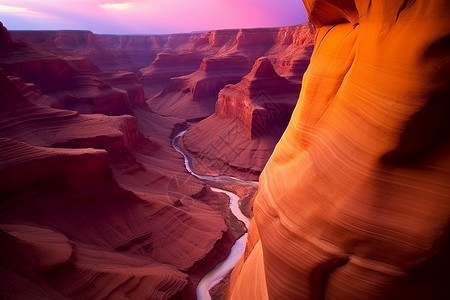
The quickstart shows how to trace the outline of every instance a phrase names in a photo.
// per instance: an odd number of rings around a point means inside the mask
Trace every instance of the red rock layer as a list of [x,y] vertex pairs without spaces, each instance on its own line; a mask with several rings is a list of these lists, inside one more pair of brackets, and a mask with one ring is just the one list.
[[233,275],[230,299],[449,299],[449,277],[450,157],[449,120],[449,65],[448,61],[450,25],[448,15],[450,8],[448,1],[350,1],[304,0],[309,16],[317,29],[316,43],[310,65],[305,75],[299,100],[289,125],[260,177],[259,191],[254,204],[254,219],[245,256]]
[[274,69],[271,62],[266,56],[256,61],[251,72],[247,75],[237,85],[227,85],[219,94],[214,114],[191,128],[183,137],[184,147],[193,154],[197,167],[207,172],[236,175],[253,179],[257,179],[281,134],[286,127],[298,96],[300,86],[278,75]]
[[[197,71],[187,75],[171,78],[168,86],[160,93],[147,101],[152,110],[166,116],[174,116],[194,121],[210,116],[207,120],[203,121],[185,136],[185,148],[193,154],[197,167],[205,172],[235,175],[242,177],[257,179],[276,143],[286,126],[298,95],[303,74],[308,64],[313,42],[312,25],[307,24],[297,26],[278,28],[214,31],[190,39],[190,43],[178,48],[189,53],[194,45],[195,53],[205,57]],[[271,63],[267,74],[250,74],[236,86],[227,86],[239,82],[243,76],[251,71],[265,73],[264,67]],[[261,57],[267,57],[262,67],[258,61],[252,71],[251,65]],[[160,72],[155,69],[155,77]]]
[[169,51],[165,51],[158,54],[155,60],[147,67],[140,70],[138,75],[141,83],[145,86],[146,92],[146,96],[149,97],[153,96],[163,90],[169,83],[171,78],[188,74],[193,72],[198,69],[202,59],[200,55],[194,52],[180,53]]
[[[276,66],[282,68],[285,75],[295,78],[298,82],[308,62],[308,51],[302,55],[296,52],[312,42],[311,26],[305,25],[291,27],[212,31],[204,34],[194,34],[183,43],[176,43],[177,48],[171,52],[162,52],[150,66],[140,71],[141,81],[146,87],[146,96],[156,96],[148,100],[149,106],[155,111],[161,114],[175,116],[183,118],[203,118],[212,114],[219,91],[228,84],[235,84],[246,74],[250,72],[253,62],[260,57],[269,56]],[[202,59],[201,64],[193,58]],[[163,91],[158,94],[158,89]],[[196,70],[191,70],[194,66]]]
[[[194,299],[196,284],[205,273],[226,257],[236,237],[229,227],[229,210],[226,197],[212,193],[207,186],[191,176],[184,170],[182,157],[171,148],[169,136],[180,119],[164,119],[143,108],[135,108],[139,121],[130,115],[108,116],[100,114],[84,115],[77,112],[40,106],[35,103],[49,104],[55,99],[45,95],[32,84],[24,83],[20,77],[6,76],[0,71],[0,179],[2,183],[0,190],[0,294],[6,297],[31,298],[105,298],[162,299],[176,297]],[[128,73],[102,74],[104,81],[123,86],[122,94],[136,91],[135,78]],[[20,56],[7,50],[0,55],[6,66],[9,59]],[[19,49],[16,43],[11,43],[11,50],[29,50],[32,56],[38,53],[24,44]],[[136,103],[143,99],[136,97]]]
[[167,35],[147,36],[113,35],[101,35],[95,34],[89,31],[68,30],[66,31],[12,31],[11,34],[13,39],[26,41],[44,51],[58,55],[75,55],[84,57],[90,60],[103,71],[111,71],[122,70],[135,72],[148,65],[165,46],[169,38]]
[[135,73],[123,71],[117,71],[119,72],[99,74],[98,76],[101,80],[117,89],[124,90],[127,94],[128,98],[131,105],[142,104],[145,102],[144,95],[144,91],[143,86],[139,83]]
[[131,95],[128,94],[127,90],[122,90],[111,86],[100,80],[97,76],[99,69],[88,60],[82,57],[65,56],[61,56],[38,50],[26,43],[22,42],[12,42],[8,49],[4,49],[0,58],[0,67],[4,70],[6,74],[20,77],[23,81],[33,83],[45,94],[52,97],[52,100],[40,101],[40,104],[46,104],[52,107],[74,110],[84,113],[102,113],[110,115],[132,114],[130,99],[142,102],[142,99],[136,99],[136,87],[130,91]]
[[248,71],[250,63],[248,57],[237,55],[230,55],[230,56],[207,58],[203,59],[197,71],[188,75],[171,78],[169,85],[165,88],[156,96],[147,102],[152,109],[163,115],[176,116],[187,119],[201,119],[210,115],[214,112],[214,108],[218,93],[225,85],[239,82]]

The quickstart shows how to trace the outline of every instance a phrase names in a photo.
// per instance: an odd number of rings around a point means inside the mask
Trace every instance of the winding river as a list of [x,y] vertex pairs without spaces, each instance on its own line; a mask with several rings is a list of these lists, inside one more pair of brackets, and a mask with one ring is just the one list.
[[[212,270],[204,276],[198,284],[196,292],[198,300],[210,300],[211,298],[209,291],[214,285],[220,282],[234,267],[244,252],[248,234],[246,233],[235,242],[228,256],[224,261],[220,263]],[[185,134],[186,130],[181,132],[173,138],[172,143],[173,148],[183,156],[186,169],[190,174],[204,181],[217,182],[222,182],[235,183],[245,185],[258,185],[258,182],[254,181],[248,181],[229,176],[218,176],[200,175],[193,171],[191,160],[178,145],[178,140]],[[248,229],[251,220],[244,216],[239,207],[239,196],[229,191],[217,188],[210,188],[215,192],[225,193],[230,198],[230,208],[232,212],[238,219],[244,223]]]

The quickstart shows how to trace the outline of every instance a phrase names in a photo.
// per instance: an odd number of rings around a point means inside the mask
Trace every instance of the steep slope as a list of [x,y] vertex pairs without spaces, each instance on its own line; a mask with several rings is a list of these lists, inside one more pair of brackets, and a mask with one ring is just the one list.
[[143,86],[139,83],[135,73],[123,71],[116,71],[118,72],[102,73],[97,75],[102,81],[115,88],[122,90],[126,92],[131,105],[143,104],[145,102],[144,95],[144,91]]
[[304,74],[309,63],[313,48],[314,40],[314,29],[311,23],[308,23],[297,26],[285,27],[279,29],[277,38],[277,42],[273,48],[265,55],[270,58],[276,70],[279,75],[293,81],[301,83]]
[[230,55],[230,56],[207,58],[203,59],[198,70],[187,75],[171,78],[168,86],[162,90],[159,94],[151,99],[147,102],[151,109],[163,115],[170,116],[175,116],[187,119],[202,119],[209,116],[214,112],[214,108],[218,93],[225,85],[239,82],[243,76],[247,73],[251,62],[247,57],[238,55]]
[[153,96],[163,90],[169,83],[171,78],[188,74],[193,72],[198,69],[203,57],[196,52],[185,52],[183,53],[166,50],[157,54],[155,60],[147,67],[140,70],[138,74],[141,83],[145,86],[146,96],[149,97]]
[[205,56],[198,70],[190,74],[171,78],[168,86],[157,95],[146,101],[152,110],[165,116],[173,116],[194,122],[209,117],[193,127],[184,137],[185,148],[191,153],[198,169],[210,174],[225,174],[247,178],[257,179],[276,143],[287,125],[301,86],[301,79],[308,64],[314,38],[311,24],[279,28],[215,31],[206,33],[201,38],[184,45],[181,49],[188,52],[194,46],[199,49],[196,53]]
[[[200,35],[192,35],[188,42],[179,46],[176,51],[160,53],[155,61],[148,67],[140,71],[141,81],[146,87],[146,95],[152,96],[147,102],[154,111],[163,115],[189,119],[199,119],[204,118],[212,114],[220,90],[228,84],[237,84],[243,76],[249,73],[255,60],[263,56],[268,56],[274,62],[275,66],[287,76],[294,79],[299,83],[309,60],[310,48],[304,48],[313,42],[310,25],[301,25],[291,27],[230,30],[221,30],[213,31]],[[158,88],[163,91],[157,93]]]
[[270,61],[266,56],[256,61],[251,72],[247,75],[237,85],[228,85],[220,92],[213,115],[193,126],[184,136],[182,141],[186,150],[192,153],[196,167],[206,172],[235,175],[253,179],[257,179],[266,162],[287,124],[298,97],[300,86],[297,84],[279,76],[275,71]]
[[[148,101],[151,107],[157,109],[170,98],[181,99],[186,102],[193,97],[186,97],[184,90],[193,88],[197,81],[203,81],[199,85],[207,87],[206,91],[212,98],[216,98],[218,91],[228,83],[235,83],[250,70],[252,62],[273,46],[278,29],[274,28],[265,29],[217,30],[199,34],[194,32],[191,36],[181,35],[171,36],[172,42],[167,44],[165,48],[150,65],[139,72],[140,79],[146,89],[146,95],[150,97],[157,96],[154,101]],[[211,109],[214,105],[214,100],[204,101],[210,115],[212,113]],[[163,104],[162,114],[167,114],[167,110]],[[162,90],[162,95],[157,94]],[[179,75],[184,78],[178,79]],[[235,62],[232,57],[236,58]],[[234,76],[230,77],[233,72]]]
[[56,101],[51,102],[52,107],[75,110],[84,113],[101,113],[112,115],[130,114],[132,113],[128,95],[125,91],[113,88],[105,83],[99,80],[95,74],[99,71],[91,62],[81,57],[61,57],[34,49],[30,45],[22,43],[14,43],[11,48],[2,52],[0,56],[0,66],[7,74],[19,77],[26,82],[32,82],[43,92],[48,95],[53,97]]
[[[144,108],[136,108],[140,121],[129,115],[109,116],[98,114],[84,115],[74,111],[55,109],[35,104],[41,102],[51,102],[52,98],[44,94],[33,84],[24,83],[20,77],[7,76],[0,70],[0,178],[2,182],[0,190],[0,237],[2,244],[0,263],[0,294],[5,297],[16,295],[20,298],[101,298],[105,297],[158,298],[182,297],[192,300],[195,296],[195,286],[202,276],[226,257],[236,237],[230,229],[228,201],[226,197],[214,193],[206,186],[185,171],[182,157],[171,148],[169,135],[180,120],[159,118]],[[135,91],[134,77],[127,73],[104,74],[106,81],[119,81],[128,92]],[[17,50],[17,44],[10,40],[7,32],[3,27],[1,45],[6,45],[2,58],[11,58],[10,49]],[[138,129],[147,124],[145,135]],[[22,49],[31,49],[25,43]],[[136,97],[138,104],[143,98]],[[29,50],[35,56],[35,50]]]
[[305,75],[299,100],[287,129],[261,175],[259,189],[254,205],[254,217],[245,256],[234,272],[229,297],[236,299],[449,299],[449,266],[450,171],[449,106],[450,93],[449,42],[450,26],[448,15],[450,8],[448,1],[350,1],[304,0],[305,6],[317,30],[315,47],[310,65]]

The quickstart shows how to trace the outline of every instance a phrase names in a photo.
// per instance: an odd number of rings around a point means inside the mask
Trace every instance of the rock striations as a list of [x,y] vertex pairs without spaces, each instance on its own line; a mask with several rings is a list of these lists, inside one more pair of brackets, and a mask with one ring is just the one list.
[[44,51],[58,55],[71,54],[75,53],[90,60],[102,70],[107,71],[121,70],[135,72],[149,64],[164,47],[170,37],[167,35],[134,36],[128,35],[101,35],[95,34],[89,31],[71,30],[66,30],[62,31],[11,31],[12,38],[18,40],[26,41]]
[[[213,113],[219,91],[228,84],[237,84],[244,76],[250,72],[254,63],[258,58],[268,56],[273,63],[275,68],[286,76],[300,84],[304,70],[309,62],[309,58],[312,48],[307,46],[313,43],[312,27],[307,25],[292,27],[231,30],[219,30],[201,34],[193,34],[190,39],[183,44],[179,44],[174,50],[159,53],[154,62],[149,66],[140,71],[141,81],[146,87],[146,94],[151,97],[147,102],[153,110],[163,115],[173,116],[191,119],[205,118]],[[158,87],[162,88],[162,92],[157,92]]]
[[271,62],[266,56],[256,61],[251,72],[247,75],[236,85],[228,85],[220,91],[214,114],[191,128],[183,138],[184,148],[194,154],[197,167],[205,172],[218,172],[256,179],[263,168],[275,145],[287,125],[298,96],[300,85],[279,76],[275,71]]
[[304,77],[300,97],[287,129],[261,174],[258,194],[254,203],[254,214],[245,255],[233,274],[229,297],[237,299],[449,299],[450,199],[450,157],[449,122],[450,118],[449,45],[450,24],[448,18],[449,2],[445,0],[429,1],[423,0],[365,1],[304,0],[310,19],[316,27],[316,43],[309,67]]
[[[195,288],[201,277],[226,257],[237,236],[231,229],[227,197],[212,192],[209,187],[187,173],[181,156],[170,146],[170,134],[183,119],[163,118],[150,112],[143,101],[143,90],[132,73],[118,71],[107,73],[100,72],[84,58],[71,59],[37,49],[24,42],[13,42],[5,28],[1,26],[0,59],[3,68],[0,72],[0,211],[0,294],[2,298],[33,299],[97,299],[101,298],[160,299],[195,299]],[[66,107],[58,96],[73,92],[75,84],[81,93],[93,91],[94,104],[100,101],[97,91],[102,90],[109,94],[98,109],[106,114],[115,102],[114,93],[122,94],[128,102],[128,109],[114,111],[119,115],[82,114],[74,110],[54,109],[58,106]],[[73,105],[80,99],[71,99],[66,105]],[[49,74],[48,78],[39,79],[42,74]]]
[[10,42],[9,47],[3,50],[0,56],[0,66],[6,73],[20,78],[25,82],[35,84],[38,89],[54,99],[45,102],[52,107],[74,110],[84,113],[100,113],[112,115],[132,114],[130,102],[137,101],[143,102],[143,99],[136,99],[139,87],[129,90],[130,84],[124,91],[122,83],[118,88],[110,85],[98,78],[100,71],[90,60],[83,57],[50,53],[24,42]]
[[204,59],[198,71],[188,75],[171,79],[171,84],[158,95],[147,101],[151,108],[166,115],[208,117],[191,128],[183,138],[184,148],[192,154],[195,167],[203,172],[214,174],[225,174],[251,179],[257,179],[287,124],[298,97],[303,73],[309,61],[309,57],[312,50],[313,36],[311,26],[307,24],[294,27],[286,27],[275,30],[267,29],[236,31],[233,42],[225,43],[223,37],[218,44],[217,38],[226,33],[231,35],[232,31],[214,32],[214,42],[210,41],[211,45],[220,46],[223,54]]

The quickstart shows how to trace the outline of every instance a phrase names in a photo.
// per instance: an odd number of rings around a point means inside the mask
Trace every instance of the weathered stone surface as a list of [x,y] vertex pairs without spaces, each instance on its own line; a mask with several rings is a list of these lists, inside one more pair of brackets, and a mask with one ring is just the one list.
[[244,258],[233,276],[230,299],[449,299],[449,264],[450,168],[449,119],[449,43],[450,25],[448,17],[449,1],[348,1],[304,0],[305,5],[316,28],[316,43],[310,65],[305,75],[299,100],[287,129],[262,173],[254,208],[254,221],[250,230],[250,241]]

